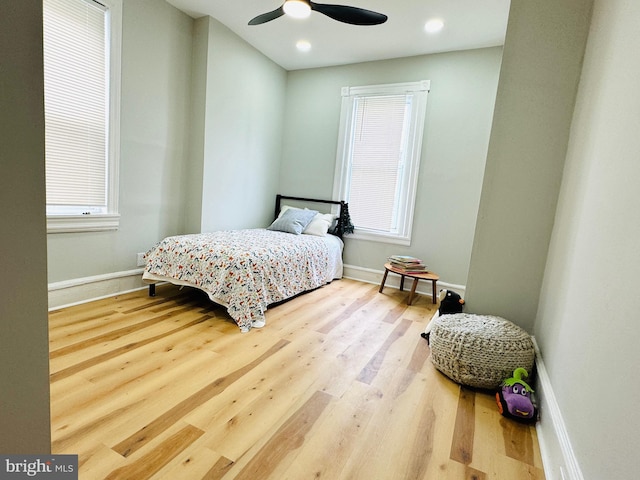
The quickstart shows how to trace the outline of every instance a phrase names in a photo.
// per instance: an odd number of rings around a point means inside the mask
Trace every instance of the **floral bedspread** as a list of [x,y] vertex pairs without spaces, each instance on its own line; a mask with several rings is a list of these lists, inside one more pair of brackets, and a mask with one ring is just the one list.
[[243,332],[250,330],[253,322],[264,321],[264,314],[269,304],[283,300],[305,291],[325,285],[329,260],[329,249],[323,238],[310,235],[297,235],[263,229],[248,229],[167,237],[146,253],[147,261],[145,275],[149,274],[175,280],[179,283],[193,286],[206,292],[213,301],[227,306],[227,311]]

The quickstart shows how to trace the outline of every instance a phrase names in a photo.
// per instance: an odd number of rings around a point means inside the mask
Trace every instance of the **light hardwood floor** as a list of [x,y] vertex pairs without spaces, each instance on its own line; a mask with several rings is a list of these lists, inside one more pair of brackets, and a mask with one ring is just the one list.
[[267,310],[267,327],[242,334],[221,307],[214,305],[199,291],[162,286],[154,299],[142,291],[50,312],[52,453],[79,454],[79,479],[249,479],[299,480],[308,479],[349,480],[442,479],[544,479],[535,428],[500,417],[492,395],[458,386],[433,368],[427,343],[420,335],[435,310],[428,297],[418,296],[411,307],[405,304],[408,293],[389,288],[379,295],[377,286],[343,279]]

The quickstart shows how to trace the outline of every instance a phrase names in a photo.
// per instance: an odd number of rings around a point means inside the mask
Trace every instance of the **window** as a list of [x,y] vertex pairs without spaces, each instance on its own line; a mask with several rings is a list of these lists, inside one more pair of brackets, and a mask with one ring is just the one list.
[[45,140],[47,207],[47,224],[49,232],[112,230],[118,228],[118,183],[121,21],[122,0],[43,0],[43,32],[45,100]]
[[358,87],[343,87],[342,92],[342,105],[339,140],[334,185],[334,198],[340,198],[348,202],[352,222],[356,228],[353,237],[409,245],[411,240],[411,233],[427,97],[430,82],[426,80],[420,82]]

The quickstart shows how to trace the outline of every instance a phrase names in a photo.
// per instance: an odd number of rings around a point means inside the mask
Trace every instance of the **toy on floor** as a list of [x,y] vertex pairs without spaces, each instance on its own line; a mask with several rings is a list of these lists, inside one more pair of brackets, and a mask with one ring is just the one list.
[[501,389],[496,394],[496,400],[500,413],[504,416],[526,422],[535,422],[537,419],[537,410],[531,399],[531,394],[533,390],[522,378],[527,378],[528,374],[527,370],[523,368],[517,368],[514,372],[512,377],[503,381]]
[[440,315],[457,313],[461,313],[465,302],[459,294],[453,291],[449,290],[444,290],[440,292],[440,306],[438,311]]
[[421,335],[428,343],[432,324],[435,319],[442,315],[448,314],[461,313],[465,302],[459,294],[451,290],[441,289],[439,296],[440,304],[439,308],[434,315]]

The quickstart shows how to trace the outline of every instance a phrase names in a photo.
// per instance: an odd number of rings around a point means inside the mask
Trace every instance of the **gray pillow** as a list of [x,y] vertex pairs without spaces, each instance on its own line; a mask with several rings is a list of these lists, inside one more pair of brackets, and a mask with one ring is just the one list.
[[314,210],[288,209],[267,228],[270,230],[280,231],[300,235],[307,226],[313,219],[318,212]]

